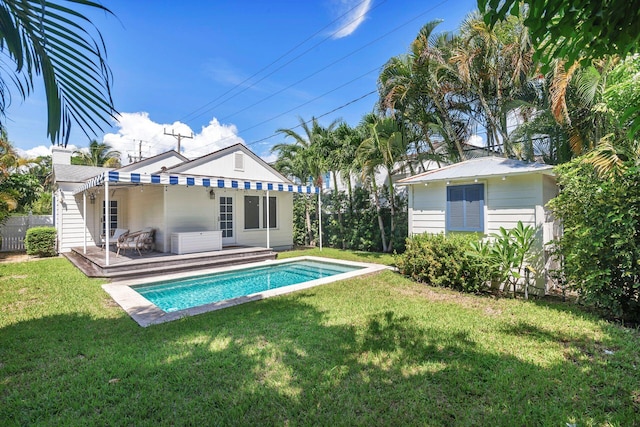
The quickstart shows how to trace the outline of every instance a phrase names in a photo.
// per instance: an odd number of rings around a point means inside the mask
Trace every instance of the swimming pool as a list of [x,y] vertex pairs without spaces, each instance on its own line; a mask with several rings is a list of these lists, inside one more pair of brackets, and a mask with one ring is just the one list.
[[345,265],[313,260],[299,260],[280,264],[255,268],[249,268],[227,272],[191,277],[142,285],[132,286],[134,290],[165,312],[168,313],[257,293],[357,270],[364,268],[359,266]]
[[[311,256],[304,256],[290,259],[265,261],[257,263],[204,270],[197,273],[183,272],[161,277],[152,277],[118,280],[102,285],[103,289],[120,305],[135,322],[144,327],[171,321],[186,317],[226,308],[236,305],[310,288],[336,281],[373,273],[388,269],[383,265],[330,259]],[[148,290],[169,295],[181,288],[195,290],[204,276],[218,281],[222,278],[236,278],[244,277],[237,286],[218,285],[217,291],[198,289],[196,293],[214,293],[220,291],[221,286],[225,291],[198,301],[192,301],[192,296],[184,296],[190,303],[181,306],[192,306],[188,308],[180,308],[172,303],[164,307],[167,311],[160,307],[165,304],[158,299],[158,305],[138,292]],[[258,280],[263,286],[255,288],[247,286],[258,273],[266,270],[277,271],[287,264],[291,266],[308,266],[297,272],[301,281],[296,284],[287,285],[276,280],[270,275]],[[309,265],[319,269],[315,274],[309,274]],[[242,292],[226,293],[232,289],[242,289]]]

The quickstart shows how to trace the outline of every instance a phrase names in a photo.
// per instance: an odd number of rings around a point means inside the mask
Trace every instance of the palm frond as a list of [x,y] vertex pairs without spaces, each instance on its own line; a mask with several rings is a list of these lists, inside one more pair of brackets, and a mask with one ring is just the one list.
[[12,82],[21,98],[26,98],[33,90],[36,77],[41,76],[44,83],[48,111],[47,133],[52,142],[66,146],[72,125],[76,123],[88,137],[102,130],[116,115],[111,96],[112,73],[106,63],[106,49],[101,35],[88,18],[72,8],[76,6],[95,9],[110,13],[109,9],[95,2],[86,0],[69,0],[65,2],[49,0],[4,0],[0,5],[0,48],[14,66],[4,65],[3,70],[12,72],[4,73],[0,87],[0,113],[4,114],[10,98],[6,77]]

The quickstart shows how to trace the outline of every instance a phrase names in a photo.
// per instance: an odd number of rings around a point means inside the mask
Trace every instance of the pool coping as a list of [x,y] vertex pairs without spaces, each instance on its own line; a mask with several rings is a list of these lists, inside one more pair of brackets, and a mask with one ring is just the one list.
[[[126,311],[133,320],[143,327],[164,323],[182,318],[222,309],[245,303],[294,292],[337,281],[386,270],[394,268],[384,265],[342,260],[312,256],[304,256],[277,260],[270,260],[254,263],[169,274],[161,277],[149,277],[130,280],[118,280],[101,286],[120,307]],[[310,260],[352,266],[362,267],[361,269],[274,289],[226,300],[168,313],[162,310],[131,288],[131,286],[189,277],[247,269],[304,260]]]

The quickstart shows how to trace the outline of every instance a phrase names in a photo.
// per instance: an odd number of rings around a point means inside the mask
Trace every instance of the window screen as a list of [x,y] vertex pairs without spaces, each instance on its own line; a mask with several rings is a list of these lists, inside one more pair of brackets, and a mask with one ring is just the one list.
[[260,226],[259,196],[244,196],[244,229],[258,229]]

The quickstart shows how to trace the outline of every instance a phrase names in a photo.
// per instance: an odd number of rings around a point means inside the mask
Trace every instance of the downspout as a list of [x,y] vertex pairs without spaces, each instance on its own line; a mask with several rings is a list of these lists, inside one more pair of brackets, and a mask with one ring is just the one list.
[[86,200],[86,191],[83,191],[83,254],[87,254],[87,238],[86,234],[87,226],[87,221]]
[[268,189],[267,188],[266,195],[266,241],[267,239],[266,245],[268,250],[270,247],[270,214],[269,203],[270,203],[269,199],[270,193]]
[[104,201],[105,205],[104,210],[105,232],[105,238],[107,243],[105,253],[105,265],[109,267],[110,248],[109,244],[110,234],[110,212],[109,189],[109,183],[108,178],[105,181],[105,192]]
[[321,199],[322,190],[320,187],[318,194],[318,207],[319,237],[319,247],[321,252],[322,250],[322,246],[323,242],[322,237],[322,213],[321,215],[322,210],[322,206]]

